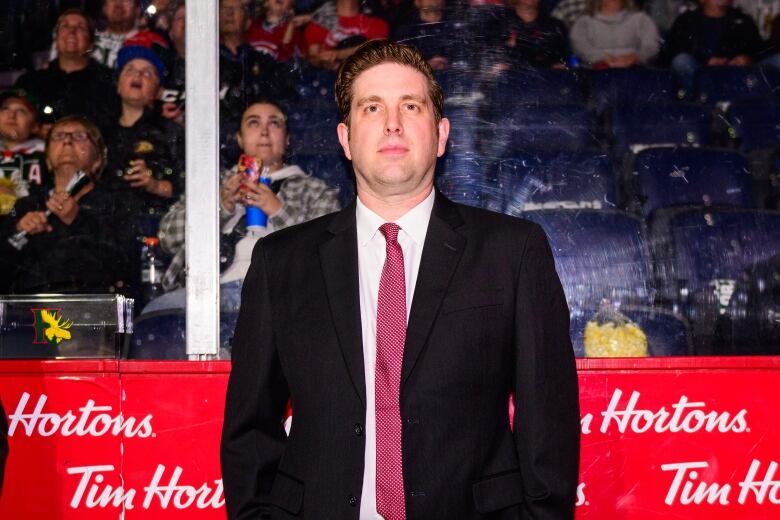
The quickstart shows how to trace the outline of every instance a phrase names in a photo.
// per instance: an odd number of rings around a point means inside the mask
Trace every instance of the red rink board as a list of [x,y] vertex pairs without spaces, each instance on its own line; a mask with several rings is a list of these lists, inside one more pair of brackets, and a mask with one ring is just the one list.
[[[137,518],[225,518],[218,460],[218,446],[229,362],[11,361],[0,363],[0,392],[11,428],[10,453],[0,508],[0,519],[72,519]],[[658,358],[631,360],[578,360],[583,436],[577,519],[634,518],[780,519],[780,391],[780,358]]]

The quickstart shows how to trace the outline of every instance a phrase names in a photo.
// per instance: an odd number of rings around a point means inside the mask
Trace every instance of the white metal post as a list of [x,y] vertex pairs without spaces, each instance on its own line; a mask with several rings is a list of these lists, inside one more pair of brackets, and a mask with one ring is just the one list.
[[210,358],[219,352],[219,237],[218,214],[219,145],[218,54],[218,0],[198,0],[186,2],[186,202],[187,209],[186,220],[186,349],[190,359]]

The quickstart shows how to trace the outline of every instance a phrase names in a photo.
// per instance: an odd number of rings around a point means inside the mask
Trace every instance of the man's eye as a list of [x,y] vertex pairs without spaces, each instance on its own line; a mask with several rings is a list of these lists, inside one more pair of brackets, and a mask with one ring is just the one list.
[[372,113],[377,112],[378,110],[378,106],[376,105],[369,105],[366,107],[366,111]]
[[418,106],[416,104],[410,103],[406,105],[407,110],[411,111],[415,111],[418,110]]
[[255,120],[251,120],[247,122],[247,125],[250,127],[254,127],[258,126],[258,122]]

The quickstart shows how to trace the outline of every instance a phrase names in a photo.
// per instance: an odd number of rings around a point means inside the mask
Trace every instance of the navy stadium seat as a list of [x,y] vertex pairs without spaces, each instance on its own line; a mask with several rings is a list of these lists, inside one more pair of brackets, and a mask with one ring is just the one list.
[[609,69],[598,71],[593,71],[590,76],[590,92],[591,102],[599,114],[603,113],[608,107],[615,107],[640,103],[663,103],[678,100],[674,76],[672,71],[640,67],[634,67],[626,69]]
[[[663,250],[666,256],[655,259],[660,264],[667,264],[664,294],[671,297],[691,321],[698,353],[713,354],[712,348],[718,338],[717,328],[726,317],[731,323],[732,330],[740,327],[744,330],[759,329],[763,321],[777,319],[769,313],[764,316],[749,312],[746,290],[738,290],[740,283],[745,283],[760,264],[771,261],[780,252],[780,212],[731,209],[714,210],[692,209],[675,214],[669,221],[669,247]],[[755,282],[756,287],[767,286],[778,281],[765,278],[763,283]],[[732,343],[739,338],[731,338]]]
[[731,103],[726,111],[726,120],[728,127],[728,137],[742,152],[749,152],[759,149],[773,149],[780,146],[780,101],[764,98],[760,99],[739,100]]
[[510,156],[521,151],[540,150],[584,150],[597,146],[596,125],[593,113],[582,105],[545,105],[518,108],[511,112],[499,115],[487,126],[483,142],[483,152],[489,155],[500,156]]
[[289,159],[289,164],[295,164],[308,173],[323,180],[332,187],[339,189],[339,202],[343,208],[355,198],[355,185],[351,162],[346,159],[342,152],[313,152],[311,153],[297,153]]
[[772,68],[725,66],[701,67],[697,70],[696,80],[697,100],[703,103],[712,104],[748,97],[768,97],[777,96],[780,92],[780,73]]
[[585,100],[584,92],[575,73],[567,70],[545,69],[528,69],[506,71],[497,78],[491,96],[492,105],[499,110],[506,110],[517,105],[564,104],[583,104]]
[[720,206],[751,207],[752,203],[750,170],[746,158],[737,152],[711,149],[662,147],[643,150],[636,155],[633,166],[633,177],[635,184],[630,189],[629,197],[641,214],[647,217],[660,208],[687,206]]
[[131,338],[127,358],[132,359],[152,359],[156,360],[171,359],[187,359],[185,337],[186,327],[185,317],[183,308],[167,311],[155,312],[140,316],[135,320],[133,334]]
[[636,151],[647,146],[670,145],[702,146],[711,144],[709,138],[711,119],[709,111],[700,105],[689,103],[643,103],[645,104],[627,105],[614,108],[610,113],[610,139],[615,157],[620,157],[629,150]]
[[519,153],[499,163],[498,174],[500,183],[504,190],[506,202],[505,212],[512,215],[517,215],[525,211],[544,209],[612,209],[616,207],[616,197],[615,180],[611,159],[604,153],[593,151],[577,151],[573,152],[555,152]]
[[300,100],[298,104],[304,104],[310,106],[331,106],[335,107],[335,101],[334,97],[336,73],[329,70],[306,68],[300,72],[300,76],[295,86],[297,94]]
[[483,140],[483,136],[489,127],[489,122],[484,119],[476,107],[455,107],[446,109],[444,115],[450,120],[450,131],[448,139],[447,148],[448,152],[457,154],[470,153],[479,153],[481,149],[481,144]]
[[288,130],[291,142],[290,146],[293,152],[336,151],[341,150],[337,135],[337,126],[340,121],[340,116],[335,107],[327,108],[316,108],[301,106],[291,110],[288,114]]
[[[645,333],[648,343],[648,356],[685,356],[691,354],[692,348],[692,342],[689,324],[684,317],[671,311],[657,308],[636,306],[620,306],[619,311],[630,319]],[[584,312],[578,309],[572,309],[570,327],[571,340],[576,357],[584,357],[584,328],[596,312],[591,310]]]
[[455,202],[488,209],[498,212],[502,212],[504,203],[502,187],[497,183],[497,162],[492,158],[477,154],[449,152],[438,160],[436,172],[436,185],[441,192]]
[[644,238],[643,223],[638,217],[616,210],[582,210],[577,211],[555,210],[543,210],[526,212],[522,216],[541,225],[549,240],[555,260],[557,271],[563,285],[570,308],[596,309],[598,302],[605,298],[615,302],[649,305],[654,297],[649,275],[649,264]]

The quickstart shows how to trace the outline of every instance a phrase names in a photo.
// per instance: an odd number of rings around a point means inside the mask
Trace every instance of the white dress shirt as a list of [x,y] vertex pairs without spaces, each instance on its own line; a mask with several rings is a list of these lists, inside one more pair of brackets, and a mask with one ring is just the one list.
[[[360,520],[374,520],[383,518],[376,511],[376,439],[375,416],[375,371],[377,316],[377,304],[380,279],[386,256],[386,244],[383,234],[378,230],[386,221],[365,206],[358,197],[356,213],[358,251],[359,283],[364,369],[366,386],[365,455],[362,495],[360,509]],[[401,217],[395,222],[401,229],[398,235],[398,241],[403,251],[406,291],[407,323],[411,306],[423,248],[435,196],[433,189],[428,197]]]

